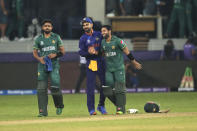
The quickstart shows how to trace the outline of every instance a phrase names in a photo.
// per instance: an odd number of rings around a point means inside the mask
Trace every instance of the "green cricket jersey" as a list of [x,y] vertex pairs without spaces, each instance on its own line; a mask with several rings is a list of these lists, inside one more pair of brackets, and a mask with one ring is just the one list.
[[112,35],[111,41],[110,42],[106,42],[104,38],[102,41],[101,47],[101,51],[103,51],[105,55],[106,65],[107,72],[108,71],[112,72],[122,69],[124,69],[124,65],[123,50],[127,45],[126,44],[124,41],[117,37]]
[[59,47],[62,46],[63,46],[62,40],[61,39],[59,35],[54,33],[51,33],[51,36],[49,38],[45,38],[43,34],[42,34],[36,38],[35,43],[33,47],[33,49],[36,49],[40,51],[40,56],[46,56],[50,54],[51,53],[57,53],[59,51]]

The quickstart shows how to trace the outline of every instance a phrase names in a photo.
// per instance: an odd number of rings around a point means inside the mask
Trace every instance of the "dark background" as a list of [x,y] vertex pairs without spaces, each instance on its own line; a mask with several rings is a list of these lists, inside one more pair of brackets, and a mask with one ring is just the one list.
[[[33,18],[38,18],[40,23],[43,19],[47,18],[52,20],[54,25],[54,29],[53,31],[61,35],[62,38],[68,38],[66,39],[72,38],[72,34],[73,36],[73,38],[80,35],[77,33],[81,33],[80,28],[80,20],[85,16],[86,0],[23,0],[24,4],[24,14],[25,26],[25,30],[26,30],[27,26],[30,25]],[[9,11],[11,4],[11,0],[6,0],[6,6],[8,10]],[[24,33],[25,37],[27,35],[26,32],[26,31]],[[71,31],[73,30],[74,32]],[[74,34],[71,33],[76,33]]]
[[[139,87],[169,87],[173,90],[177,90],[179,86],[186,67],[186,66],[190,66],[193,70],[193,75],[196,83],[197,79],[195,76],[197,76],[197,63],[196,61],[145,61],[141,63],[143,64],[143,70],[138,72],[139,79],[140,85],[139,83]],[[0,84],[1,90],[6,89],[36,89],[37,76],[37,63],[35,62],[16,62],[14,63],[0,63]],[[79,71],[78,62],[72,61],[70,62],[61,62],[61,67],[60,71],[61,77],[61,87],[65,89],[74,89],[79,73]],[[82,84],[85,85],[85,82]]]

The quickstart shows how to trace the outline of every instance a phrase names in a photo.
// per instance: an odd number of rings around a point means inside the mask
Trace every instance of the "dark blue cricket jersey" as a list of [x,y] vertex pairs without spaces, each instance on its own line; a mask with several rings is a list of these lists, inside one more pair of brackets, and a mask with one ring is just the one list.
[[86,58],[88,61],[91,60],[97,60],[101,58],[101,56],[99,55],[92,55],[88,53],[88,48],[92,46],[94,46],[94,47],[96,51],[100,51],[101,46],[102,36],[100,31],[94,31],[92,35],[90,35],[86,34],[86,33],[81,36],[79,43],[79,49],[80,47],[79,53],[81,56],[86,57]]

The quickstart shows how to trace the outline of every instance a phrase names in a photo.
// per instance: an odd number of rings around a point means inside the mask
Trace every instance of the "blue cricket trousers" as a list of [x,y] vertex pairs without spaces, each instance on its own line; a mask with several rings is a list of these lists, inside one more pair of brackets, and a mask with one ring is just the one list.
[[[106,84],[105,83],[105,64],[103,59],[101,60],[97,60],[98,71],[93,71],[88,68],[89,64],[89,61],[87,61],[86,69],[87,73],[87,90],[86,88],[87,96],[87,103],[88,111],[90,112],[91,110],[95,110],[95,94],[94,92],[96,84],[96,76],[97,74],[99,78],[102,85]],[[100,97],[98,106],[104,106],[105,99],[102,88],[100,88]]]

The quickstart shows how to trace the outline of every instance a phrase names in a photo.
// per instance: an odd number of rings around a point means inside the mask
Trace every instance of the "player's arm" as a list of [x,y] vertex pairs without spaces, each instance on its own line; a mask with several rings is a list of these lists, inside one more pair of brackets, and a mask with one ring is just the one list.
[[135,68],[139,70],[142,69],[142,65],[136,61],[132,54],[131,53],[128,49],[126,45],[123,49],[123,51],[131,61],[131,62],[134,66]]
[[98,50],[97,52],[93,46],[89,46],[88,49],[89,54],[94,55],[98,55],[99,54]]
[[4,15],[7,15],[8,13],[5,7],[5,5],[4,0],[0,0],[0,6],[2,10]]
[[33,46],[33,54],[34,58],[36,58],[40,63],[45,64],[44,58],[39,56],[38,54],[38,50],[40,50],[39,41],[39,40],[37,37]]
[[195,49],[192,49],[192,55],[195,55],[196,52]]
[[33,52],[34,59],[35,57],[40,63],[45,64],[45,62],[42,56],[41,58],[38,54],[38,50],[36,49],[34,49]]
[[89,47],[87,50],[87,47],[85,45],[85,40],[82,36],[79,41],[79,52],[78,50],[79,55],[83,57],[87,57],[91,55],[88,51]]

